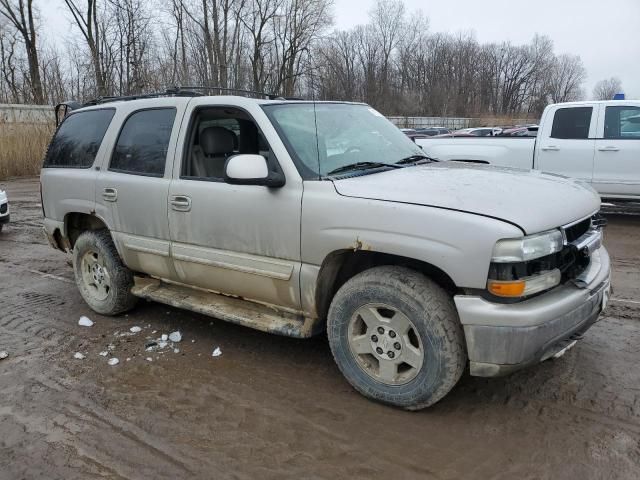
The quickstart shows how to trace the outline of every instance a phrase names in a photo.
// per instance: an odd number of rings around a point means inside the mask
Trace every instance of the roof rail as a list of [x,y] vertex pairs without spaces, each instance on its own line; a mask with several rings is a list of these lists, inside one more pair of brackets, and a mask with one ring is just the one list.
[[[104,96],[93,99],[81,104],[77,102],[65,102],[55,106],[56,126],[73,110],[84,107],[103,104],[111,102],[166,97],[182,97],[205,96],[199,91],[203,91],[214,95],[231,94],[242,95],[251,98],[261,98],[273,100],[285,100],[284,97],[274,94],[270,94],[251,90],[221,87],[199,86],[174,86],[163,91],[151,93],[126,96]],[[300,100],[296,97],[295,100]]]
[[244,89],[220,87],[200,86],[175,86],[177,87],[172,87],[178,91],[192,91],[203,90],[209,92],[219,92],[216,94],[220,95],[228,93],[233,94],[241,94],[247,96],[251,96],[273,100],[278,99],[284,99],[280,95]]

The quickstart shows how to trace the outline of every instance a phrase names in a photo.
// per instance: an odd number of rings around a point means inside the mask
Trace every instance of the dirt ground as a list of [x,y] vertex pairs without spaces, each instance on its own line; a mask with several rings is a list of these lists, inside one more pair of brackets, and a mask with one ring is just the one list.
[[[419,479],[544,479],[640,478],[640,216],[610,216],[605,240],[614,261],[614,298],[603,320],[594,326],[577,346],[561,358],[504,378],[482,379],[465,376],[451,394],[434,407],[413,414],[370,402],[351,389],[334,365],[325,337],[302,341],[274,336],[153,303],[142,303],[126,317],[110,318],[94,314],[83,302],[75,286],[66,255],[51,249],[43,239],[37,179],[0,182],[10,195],[13,221],[0,236],[0,348],[11,355],[0,363],[0,479],[170,478],[261,479],[282,478]],[[175,346],[181,351],[145,352],[145,340],[179,329],[185,338]],[[121,364],[111,367],[100,353],[108,350]],[[89,328],[77,325],[81,314],[90,317],[96,324]],[[133,325],[142,327],[140,334],[126,334]],[[211,357],[215,346],[221,348],[222,356]],[[82,361],[72,358],[77,351],[87,356]]]

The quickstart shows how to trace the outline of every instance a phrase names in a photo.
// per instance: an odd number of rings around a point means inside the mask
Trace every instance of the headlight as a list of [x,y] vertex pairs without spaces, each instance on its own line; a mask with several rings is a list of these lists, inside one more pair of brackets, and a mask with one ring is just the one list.
[[556,253],[561,251],[563,247],[563,236],[559,230],[552,230],[545,232],[516,239],[507,239],[498,241],[494,247],[492,258],[492,263],[505,263],[524,262]]
[[559,258],[557,254],[563,250],[564,242],[562,233],[557,229],[520,238],[499,240],[494,247],[487,286],[487,290],[492,294],[499,297],[522,298],[553,288],[561,282],[562,274],[558,266]]

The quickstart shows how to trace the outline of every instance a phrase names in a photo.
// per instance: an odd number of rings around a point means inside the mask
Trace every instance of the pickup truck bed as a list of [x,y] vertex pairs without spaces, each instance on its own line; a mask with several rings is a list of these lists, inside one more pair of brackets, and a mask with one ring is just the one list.
[[525,169],[533,169],[579,179],[592,185],[604,199],[619,201],[640,200],[640,101],[596,101],[555,104],[547,107],[542,116],[537,138],[517,137],[460,137],[416,139],[416,143],[421,146],[427,155],[442,160],[459,160]]

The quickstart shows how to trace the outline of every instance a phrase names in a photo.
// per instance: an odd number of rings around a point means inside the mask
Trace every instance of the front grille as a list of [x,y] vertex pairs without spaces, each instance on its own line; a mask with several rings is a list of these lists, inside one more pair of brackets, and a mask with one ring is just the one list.
[[0,206],[0,214],[6,214],[8,210],[8,205],[9,204],[5,203],[1,205]]
[[592,218],[587,218],[577,223],[563,229],[567,243],[571,243],[575,241],[587,232],[591,226]]

